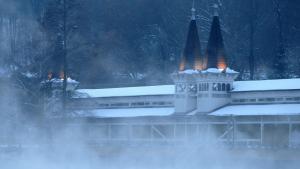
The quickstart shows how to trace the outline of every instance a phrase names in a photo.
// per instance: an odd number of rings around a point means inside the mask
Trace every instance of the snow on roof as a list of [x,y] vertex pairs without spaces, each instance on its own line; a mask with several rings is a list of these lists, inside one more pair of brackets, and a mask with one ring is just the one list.
[[265,116],[266,115],[300,115],[300,104],[268,104],[266,105],[231,105],[217,110],[209,114],[209,115],[218,116],[232,116],[230,115],[237,116],[246,116],[261,115]]
[[[73,97],[73,98],[106,97],[117,97],[136,96],[159,95],[175,95],[175,85],[161,85],[159,86],[153,86],[131,87],[116,88],[98,89],[78,89]],[[233,82],[233,92],[256,91],[282,90],[291,90],[300,89],[300,78],[296,79],[288,79],[268,80],[246,81],[237,81]]]
[[187,70],[181,71],[179,71],[179,74],[197,74],[200,72],[198,70],[188,69]]
[[291,90],[300,89],[300,78],[294,79],[285,79],[267,80],[248,81],[237,81],[233,83],[233,92],[253,91],[278,90]]
[[162,108],[134,108],[114,109],[102,109],[84,110],[74,111],[75,116],[86,117],[90,117],[107,118],[126,117],[136,117],[155,116],[168,116],[173,114],[174,112],[174,108],[172,107],[167,107]]
[[136,96],[155,95],[173,95],[175,90],[175,89],[174,85],[162,85],[158,86],[153,86],[133,87],[116,88],[102,89],[82,89],[76,90],[77,92],[77,96],[73,96],[76,98],[77,97],[83,98],[81,97],[111,97],[130,96]]
[[183,71],[179,71],[179,74],[192,74],[207,73],[226,73],[235,74],[239,73],[227,67],[225,70],[225,72],[223,69],[213,68],[209,68],[205,70],[198,70],[188,69]]

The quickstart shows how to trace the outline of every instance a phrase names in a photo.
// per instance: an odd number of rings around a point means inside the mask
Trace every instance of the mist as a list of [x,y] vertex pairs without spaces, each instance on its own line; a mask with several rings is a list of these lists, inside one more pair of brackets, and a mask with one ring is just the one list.
[[[211,130],[208,138],[206,133],[190,133],[191,137],[186,137],[184,132],[178,132],[177,142],[167,142],[168,138],[153,139],[152,142],[144,138],[129,138],[126,124],[133,126],[137,123],[146,125],[155,123],[155,121],[134,118],[98,119],[65,116],[63,109],[57,112],[60,116],[46,116],[45,95],[41,91],[41,83],[51,76],[62,79],[59,74],[68,72],[67,76],[80,82],[79,88],[86,88],[90,89],[120,87],[173,84],[170,74],[177,71],[185,40],[193,1],[171,0],[160,1],[154,0],[109,1],[105,0],[67,0],[67,13],[63,8],[61,0],[0,0],[0,169],[154,169],[251,169],[255,168],[272,169],[298,169],[300,164],[300,153],[298,148],[248,147],[236,147],[229,144],[217,143],[221,132],[217,129]],[[300,27],[299,10],[300,2],[269,0],[261,1],[257,0],[233,1],[218,0],[219,12],[229,66],[235,68],[239,73],[238,80],[250,80],[296,78],[300,78]],[[197,0],[195,4],[202,53],[205,53],[213,13],[212,2],[205,0]],[[117,124],[113,131],[117,139],[108,138],[107,130],[98,126],[103,125]],[[144,136],[152,132],[146,127],[135,133]],[[242,131],[237,131],[240,137],[249,137]],[[74,91],[65,94],[72,98]],[[199,143],[202,138],[206,143]],[[171,121],[177,123],[183,121]]]

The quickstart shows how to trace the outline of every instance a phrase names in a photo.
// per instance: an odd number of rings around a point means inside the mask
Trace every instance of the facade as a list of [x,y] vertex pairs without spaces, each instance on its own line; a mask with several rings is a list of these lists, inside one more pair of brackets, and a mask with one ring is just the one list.
[[[179,115],[192,116],[263,116],[287,116],[300,115],[300,83],[300,79],[260,80],[262,81],[234,81],[230,79],[222,79],[222,74],[218,73],[209,73],[204,76],[215,76],[221,78],[217,82],[213,77],[204,82],[200,81],[191,81],[187,84],[181,81],[175,85],[150,86],[121,88],[101,89],[78,89],[70,104],[70,109],[74,112],[81,116],[92,117],[129,117],[152,116],[175,116]],[[188,74],[188,77],[193,77],[194,74]],[[204,75],[196,74],[196,77]]]
[[214,13],[209,39],[204,55],[202,55],[195,14],[195,9],[192,7],[192,16],[190,22],[186,41],[178,71],[171,75],[174,81],[174,85],[131,87],[104,89],[76,89],[69,105],[70,110],[74,116],[105,118],[127,117],[168,116],[274,116],[287,116],[300,115],[300,84],[300,79],[263,80],[259,81],[234,81],[239,73],[227,67],[226,56],[218,13]]
[[[214,13],[210,34],[205,52],[202,55],[196,20],[195,9],[193,8],[187,36],[178,71],[170,75],[175,83],[170,85],[146,86],[99,89],[76,89],[79,83],[68,78],[67,91],[70,97],[67,106],[67,114],[62,117],[71,117],[67,123],[64,118],[53,118],[66,125],[70,123],[74,125],[78,124],[78,120],[88,125],[85,129],[86,137],[93,144],[110,144],[127,145],[132,144],[145,145],[163,143],[184,145],[193,141],[194,145],[226,143],[230,145],[240,145],[254,147],[300,147],[300,79],[288,79],[245,81],[235,81],[239,73],[229,68],[226,62],[226,54],[221,31],[218,13]],[[50,115],[60,116],[62,104],[61,98],[63,79],[51,78],[42,82],[42,89],[44,94],[45,112]]]

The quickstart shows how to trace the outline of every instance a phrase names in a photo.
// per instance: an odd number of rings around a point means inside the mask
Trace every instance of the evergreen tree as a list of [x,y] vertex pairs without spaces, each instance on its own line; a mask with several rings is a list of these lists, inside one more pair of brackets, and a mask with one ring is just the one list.
[[288,71],[287,58],[286,54],[285,47],[283,32],[283,28],[281,8],[279,0],[274,0],[275,11],[276,15],[276,20],[278,32],[278,43],[275,57],[273,58],[273,62],[271,78],[277,79],[281,79],[288,78]]

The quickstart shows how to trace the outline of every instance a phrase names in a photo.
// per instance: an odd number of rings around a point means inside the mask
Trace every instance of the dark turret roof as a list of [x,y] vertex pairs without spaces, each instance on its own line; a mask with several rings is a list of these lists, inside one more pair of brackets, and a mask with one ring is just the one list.
[[[182,56],[180,64],[180,71],[181,71],[189,69],[194,69],[199,70],[202,68],[201,61],[201,51],[200,42],[198,34],[197,26],[195,18],[195,16],[193,15],[189,25],[189,29],[188,31],[187,38],[184,50]],[[194,7],[192,10],[193,11]]]
[[214,14],[216,15],[213,18],[213,19],[208,42],[205,56],[205,60],[204,67],[207,68],[214,68],[225,69],[226,67],[226,60],[224,46],[223,39],[221,31],[219,19],[218,15]]

